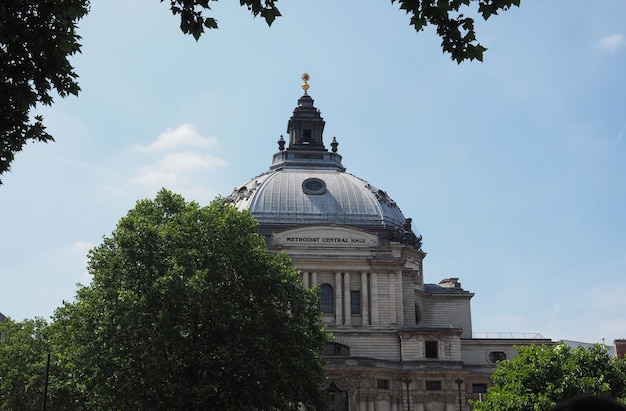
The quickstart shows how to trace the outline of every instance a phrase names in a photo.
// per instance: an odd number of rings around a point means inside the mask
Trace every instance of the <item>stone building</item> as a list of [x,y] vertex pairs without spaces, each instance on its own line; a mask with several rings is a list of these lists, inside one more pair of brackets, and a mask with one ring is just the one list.
[[330,410],[424,411],[469,409],[468,398],[478,398],[487,389],[496,361],[516,355],[514,345],[550,342],[542,339],[473,338],[470,301],[474,294],[462,288],[457,278],[447,278],[436,284],[424,283],[422,237],[414,231],[411,219],[404,216],[399,207],[383,190],[345,171],[335,137],[327,150],[323,138],[325,123],[309,94],[306,74],[303,93],[288,123],[287,138],[281,136],[269,170],[236,189],[229,197],[238,209],[248,209],[256,220],[271,252],[285,251],[301,271],[304,287],[319,287],[322,321],[335,337],[323,354],[328,364],[328,390],[332,398]]

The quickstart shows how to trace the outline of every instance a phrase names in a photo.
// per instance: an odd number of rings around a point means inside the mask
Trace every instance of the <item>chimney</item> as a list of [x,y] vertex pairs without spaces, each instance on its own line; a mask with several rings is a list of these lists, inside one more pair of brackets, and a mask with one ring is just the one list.
[[618,340],[614,340],[615,352],[616,357],[621,359],[625,358],[626,354],[626,339],[616,339]]

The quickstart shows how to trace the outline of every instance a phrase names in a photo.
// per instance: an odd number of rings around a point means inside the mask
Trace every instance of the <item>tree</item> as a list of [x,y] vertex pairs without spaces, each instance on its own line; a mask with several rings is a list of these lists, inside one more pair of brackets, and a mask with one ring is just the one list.
[[329,337],[319,324],[320,311],[316,291],[304,289],[297,271],[286,256],[268,254],[262,237],[257,234],[257,224],[248,213],[237,211],[223,199],[217,199],[203,209],[193,202],[187,204],[181,196],[162,189],[154,200],[142,200],[120,220],[115,231],[90,253],[88,268],[93,277],[91,285],[79,288],[75,302],[65,304],[55,312],[54,334],[61,353],[60,363],[85,396],[87,408],[104,409],[198,410],[295,409],[299,403],[320,410],[325,404],[325,396],[320,388],[325,380],[324,364],[319,354]]
[[[76,32],[77,23],[89,10],[90,0],[1,0],[0,6],[0,103],[3,108],[0,119],[0,176],[9,170],[15,155],[30,141],[51,142],[54,138],[45,131],[42,116],[38,115],[31,119],[31,111],[39,104],[50,105],[53,101],[53,91],[62,97],[78,94],[77,75],[69,62],[69,57],[80,51],[79,37]],[[477,13],[486,20],[499,12],[520,4],[520,0],[391,0],[410,16],[410,23],[418,32],[430,25],[434,26],[442,40],[441,47],[458,63],[467,60],[482,60],[486,48],[477,42],[474,26],[474,18],[466,16],[464,12]],[[198,40],[206,29],[218,29],[218,21],[208,14],[211,0],[169,0],[171,13],[180,16],[180,29]],[[260,15],[270,26],[281,14],[276,6],[277,0],[240,0],[241,5],[247,7],[255,17]]]
[[44,386],[48,348],[45,335],[48,327],[46,321],[40,318],[18,322],[8,318],[0,324],[0,409],[7,410],[13,410],[40,409],[43,401]]
[[77,76],[68,58],[80,51],[79,37],[76,32],[77,23],[89,10],[89,0],[1,0],[0,5],[0,107],[0,175],[8,171],[15,156],[30,141],[51,142],[54,138],[45,131],[42,116],[37,115],[31,118],[31,110],[39,104],[51,105],[53,101],[53,91],[62,97],[78,94]]
[[[57,365],[58,348],[53,345],[51,335],[54,329],[53,324],[48,324],[43,318],[27,319],[17,323],[8,317],[4,322],[0,321],[0,410],[33,410],[42,408],[46,391],[46,379],[48,383],[46,403],[46,409],[74,411],[80,410],[81,398],[80,393]],[[54,338],[55,341],[63,338]]]
[[519,347],[519,355],[509,361],[502,361],[498,363],[496,370],[492,377],[495,385],[489,388],[488,393],[481,402],[473,402],[474,410],[483,411],[543,411],[566,399],[581,395],[599,395],[616,398],[623,402],[626,402],[626,360],[609,356],[603,346],[595,345],[587,349],[582,347],[575,349],[561,343],[553,347],[539,346]]

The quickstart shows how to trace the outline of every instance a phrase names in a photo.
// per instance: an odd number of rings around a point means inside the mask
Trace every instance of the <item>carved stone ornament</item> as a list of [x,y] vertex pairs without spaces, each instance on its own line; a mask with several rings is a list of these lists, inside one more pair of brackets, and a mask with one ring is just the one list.
[[413,231],[411,226],[412,220],[411,218],[407,218],[404,223],[402,227],[396,227],[394,235],[394,240],[401,243],[409,245],[417,249],[421,249],[422,241],[422,236],[417,236]]
[[379,202],[387,205],[394,208],[398,208],[397,203],[389,197],[387,193],[384,191],[372,186],[368,183],[366,186],[374,195]]
[[228,202],[235,203],[241,200],[246,200],[250,198],[254,192],[261,184],[256,179],[252,186],[253,187],[244,186],[235,189],[226,199]]

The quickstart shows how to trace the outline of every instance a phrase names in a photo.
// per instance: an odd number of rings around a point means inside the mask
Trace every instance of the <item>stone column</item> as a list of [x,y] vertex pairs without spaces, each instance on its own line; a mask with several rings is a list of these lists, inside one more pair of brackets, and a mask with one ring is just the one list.
[[367,272],[361,272],[361,308],[362,322],[362,326],[366,326],[369,325],[369,296]]
[[311,281],[310,288],[313,288],[317,286],[318,284],[318,278],[316,270],[311,273]]
[[310,274],[309,272],[302,272],[303,282],[303,287],[306,289],[312,288],[310,286],[309,278]]
[[341,289],[342,283],[342,277],[341,272],[336,272],[335,275],[335,305],[336,325],[340,327],[343,323],[343,315],[342,308],[343,310]]
[[350,273],[346,271],[343,275],[344,279],[344,309],[345,325],[350,326],[351,324],[351,300],[350,277]]
[[389,301],[390,305],[389,309],[390,321],[391,324],[397,324],[397,313],[396,290],[396,274],[390,271],[389,276]]
[[[401,269],[400,271],[396,273],[397,285],[398,288],[396,304],[397,304],[397,321],[399,325],[405,325],[405,307],[404,305],[405,297],[404,293],[405,289],[405,278]],[[413,281],[407,282],[407,287],[410,287],[410,289],[413,289]],[[414,303],[412,306],[412,311],[414,314]],[[410,275],[407,275],[407,278],[410,278]]]
[[371,319],[372,325],[379,325],[379,312],[378,289],[378,277],[377,273],[371,273],[371,309],[372,307],[371,315]]

